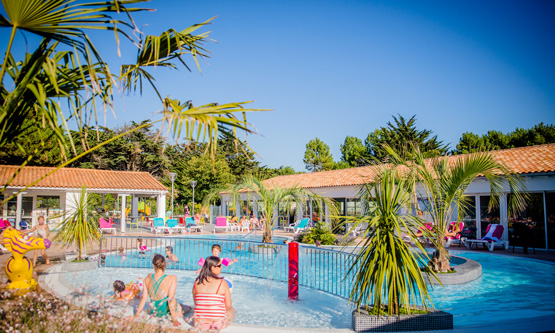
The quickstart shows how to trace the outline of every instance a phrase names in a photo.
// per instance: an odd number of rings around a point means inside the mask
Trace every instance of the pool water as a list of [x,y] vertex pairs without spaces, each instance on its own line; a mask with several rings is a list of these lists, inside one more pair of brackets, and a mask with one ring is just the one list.
[[[271,281],[258,278],[226,274],[224,269],[222,275],[233,282],[232,301],[237,313],[234,323],[249,325],[267,326],[339,329],[351,327],[350,314],[352,310],[347,301],[327,293],[308,288],[300,287],[300,300],[296,302],[287,301],[287,285],[282,282]],[[112,283],[116,280],[121,280],[127,283],[146,276],[154,271],[150,269],[102,268],[95,269],[97,270],[66,273],[64,277],[66,282],[78,288],[83,288],[93,295],[100,295],[107,297],[113,294]],[[190,306],[194,304],[192,296],[193,282],[197,275],[193,271],[171,270],[166,274],[175,274],[178,278],[178,288],[176,294],[176,298],[179,302]],[[128,308],[122,315],[133,315]],[[138,300],[133,302],[134,307],[138,305]]]
[[[462,327],[493,324],[502,322],[549,315],[555,315],[555,265],[548,263],[487,253],[456,251],[449,251],[453,254],[475,260],[481,264],[483,275],[477,280],[464,285],[440,286],[430,286],[430,295],[436,308],[453,314],[455,327]],[[223,275],[231,277],[234,283],[233,302],[238,311],[237,322],[243,324],[270,326],[283,326],[309,328],[351,328],[350,304],[344,299],[309,288],[300,288],[300,303],[289,303],[287,299],[287,287],[285,282],[273,281],[252,277],[232,275],[236,268],[241,267],[248,270],[255,263],[248,263],[254,258],[247,256],[241,257],[243,251],[224,250],[222,257],[240,258],[238,263],[224,269]],[[140,260],[148,269],[110,268],[102,268],[94,272],[68,273],[67,280],[77,286],[89,285],[94,295],[100,294],[107,295],[111,292],[111,284],[116,278],[128,282],[152,272],[150,261],[152,253],[140,258],[130,258],[125,260]],[[179,286],[177,298],[186,304],[192,305],[191,287],[196,276],[192,271],[169,269],[168,274],[178,275]],[[190,268],[199,269],[195,262],[202,253],[195,253],[189,257],[178,248],[179,257],[185,260],[175,265],[183,269],[187,264]],[[267,272],[256,272],[259,276],[276,279],[276,269],[269,267]],[[313,263],[316,274],[324,274],[325,263]],[[278,266],[287,263],[286,256],[280,252],[275,260]],[[326,272],[328,279],[341,279],[343,276],[334,276],[334,272]],[[299,276],[302,282],[307,276]]]

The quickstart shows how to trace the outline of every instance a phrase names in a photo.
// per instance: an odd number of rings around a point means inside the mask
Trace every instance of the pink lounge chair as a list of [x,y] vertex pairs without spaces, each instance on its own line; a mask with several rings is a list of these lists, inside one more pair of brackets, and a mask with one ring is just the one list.
[[216,233],[216,230],[221,229],[222,229],[225,231],[229,230],[230,226],[229,227],[227,221],[226,217],[218,217],[216,220],[216,225],[214,228],[214,233]]
[[489,251],[493,251],[495,245],[499,245],[504,247],[504,249],[508,249],[508,241],[502,240],[504,229],[503,225],[497,224],[489,224],[486,230],[486,235],[482,239],[466,240],[466,246],[469,250],[473,244],[481,244],[489,249]]
[[[464,228],[464,222],[459,222],[460,224],[460,229],[461,231],[457,233],[455,237],[446,237],[446,242],[447,240],[446,247],[447,247],[451,246],[454,242],[458,242],[458,243],[460,247],[461,241],[461,233]],[[458,222],[454,221],[456,222],[450,222],[450,225],[454,225]]]
[[112,224],[104,219],[105,218],[100,218],[99,221],[100,230],[101,232],[106,231],[111,232],[115,234],[116,232],[116,228],[112,227]]

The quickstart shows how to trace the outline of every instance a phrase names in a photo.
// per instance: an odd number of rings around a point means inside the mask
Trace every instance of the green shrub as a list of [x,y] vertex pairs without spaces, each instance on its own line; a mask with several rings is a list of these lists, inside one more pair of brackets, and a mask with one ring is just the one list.
[[336,241],[336,238],[329,228],[328,225],[322,222],[318,222],[316,226],[308,231],[309,232],[302,233],[299,237],[298,241],[302,243],[311,244],[315,244],[316,241],[319,241],[321,245],[334,245]]

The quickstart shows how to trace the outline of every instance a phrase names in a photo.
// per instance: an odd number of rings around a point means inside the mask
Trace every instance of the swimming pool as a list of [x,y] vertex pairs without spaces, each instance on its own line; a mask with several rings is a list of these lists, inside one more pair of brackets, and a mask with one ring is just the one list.
[[[551,315],[555,315],[555,265],[523,258],[516,258],[493,254],[461,251],[451,251],[452,255],[457,255],[478,261],[482,266],[483,277],[465,285],[439,286],[431,286],[430,294],[435,307],[453,314],[455,327],[462,327],[493,324],[499,322]],[[222,257],[238,258],[238,263],[226,268],[223,273],[229,275],[234,273],[251,276],[234,276],[238,283],[234,290],[234,301],[239,306],[250,303],[259,304],[255,309],[247,307],[243,308],[246,313],[240,318],[243,323],[260,325],[258,316],[267,317],[272,315],[271,311],[264,312],[260,304],[264,304],[263,308],[271,309],[273,305],[266,302],[286,303],[287,259],[287,247],[283,245],[271,245],[276,249],[274,253],[257,254],[250,251],[258,243],[240,242],[220,239],[204,240],[190,239],[180,245],[176,243],[175,249],[181,262],[169,266],[171,273],[178,275],[185,285],[188,279],[194,279],[194,275],[182,269],[195,270],[199,267],[196,263],[199,257],[209,255],[211,244],[218,242],[223,245]],[[288,325],[294,327],[331,328],[339,328],[350,325],[349,305],[345,299],[349,294],[349,281],[340,281],[349,267],[347,254],[308,247],[302,250],[299,260],[301,266],[299,276],[301,284],[312,288],[301,288],[301,298],[308,308],[317,308],[325,314],[334,317],[319,307],[323,301],[311,294],[319,289],[341,296],[342,298],[331,296],[329,302],[342,305],[341,318],[335,317],[333,323],[315,319],[309,322],[317,326],[305,326],[302,319],[295,323],[293,313],[283,312],[282,318],[289,318]],[[151,268],[150,259],[155,250],[150,253],[142,256],[135,256],[132,250],[124,262],[124,268],[127,262],[133,267]],[[255,298],[247,291],[250,285],[256,286],[256,290],[273,290],[267,298]],[[110,264],[121,265],[121,257],[109,256],[105,259],[108,267]],[[110,274],[128,274],[126,270],[115,268]],[[237,249],[238,244],[243,244],[242,249]],[[312,255],[320,250],[319,256]],[[135,270],[129,270],[132,276]]]

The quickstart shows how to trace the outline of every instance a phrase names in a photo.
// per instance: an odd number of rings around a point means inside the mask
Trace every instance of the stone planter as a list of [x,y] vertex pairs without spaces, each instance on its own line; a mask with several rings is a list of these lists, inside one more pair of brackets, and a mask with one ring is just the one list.
[[360,311],[354,310],[352,314],[352,323],[354,331],[359,332],[392,332],[415,331],[428,331],[449,329],[453,329],[453,316],[449,313],[437,310],[430,310],[430,313],[422,314],[383,316],[373,315],[369,315],[366,310],[362,309]]
[[[456,273],[441,273],[437,275],[443,285],[451,285],[464,284],[476,280],[482,276],[482,269],[481,265],[477,262],[473,260],[466,258],[455,256],[451,256],[451,262],[458,264],[452,268],[454,268]],[[433,284],[437,285],[440,283],[433,278],[431,282],[425,274],[425,278],[428,284]]]
[[88,261],[79,262],[75,262],[67,261],[63,263],[61,269],[66,272],[83,271],[96,269],[98,263],[95,261],[88,260]]

